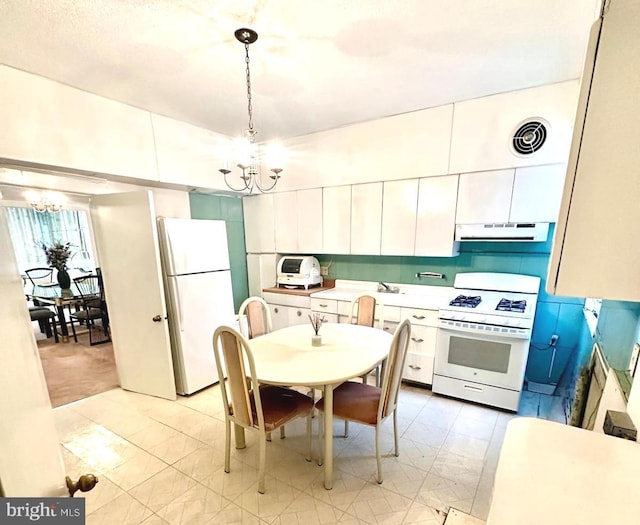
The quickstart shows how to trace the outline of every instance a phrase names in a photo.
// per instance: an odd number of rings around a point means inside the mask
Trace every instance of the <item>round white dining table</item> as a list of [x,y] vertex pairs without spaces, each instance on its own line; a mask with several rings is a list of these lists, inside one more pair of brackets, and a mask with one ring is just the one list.
[[387,358],[393,336],[381,329],[349,324],[325,323],[320,330],[322,341],[320,346],[312,346],[312,337],[314,333],[311,324],[297,325],[271,332],[249,341],[254,358],[258,380],[262,383],[289,386],[305,386],[322,388],[324,393],[324,412],[326,433],[324,447],[325,489],[332,489],[333,461],[333,410],[333,389],[347,380],[363,375]]

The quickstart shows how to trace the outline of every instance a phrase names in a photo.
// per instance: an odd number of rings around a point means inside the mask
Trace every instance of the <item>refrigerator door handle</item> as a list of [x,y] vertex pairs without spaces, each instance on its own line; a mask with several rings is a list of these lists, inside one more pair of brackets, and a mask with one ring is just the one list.
[[175,274],[175,269],[174,252],[171,240],[171,237],[168,232],[165,232],[166,245],[168,249],[166,255],[168,266],[167,270],[169,274]]
[[178,312],[177,311],[178,317],[177,321],[178,325],[178,329],[182,332],[184,331],[183,326],[183,311],[181,298],[179,290],[179,287],[176,282],[173,287],[174,302],[177,308]]

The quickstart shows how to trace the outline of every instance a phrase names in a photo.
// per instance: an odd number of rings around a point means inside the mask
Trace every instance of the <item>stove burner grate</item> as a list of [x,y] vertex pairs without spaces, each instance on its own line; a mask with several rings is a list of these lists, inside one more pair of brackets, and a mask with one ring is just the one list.
[[526,306],[526,300],[511,300],[502,298],[496,308],[496,310],[501,311],[506,311],[524,313]]
[[476,308],[481,301],[481,296],[471,296],[459,295],[448,304],[451,306],[459,307]]

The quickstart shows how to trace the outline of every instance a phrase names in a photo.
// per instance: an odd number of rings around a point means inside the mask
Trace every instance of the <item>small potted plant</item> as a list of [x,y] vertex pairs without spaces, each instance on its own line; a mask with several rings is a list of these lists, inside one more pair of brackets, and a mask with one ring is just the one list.
[[45,253],[48,265],[57,270],[57,277],[58,283],[62,289],[69,289],[71,282],[69,274],[67,272],[67,261],[72,256],[71,249],[71,243],[67,242],[56,241],[50,246],[48,246],[44,243],[41,244],[42,248]]
[[310,321],[314,330],[315,335],[312,338],[312,346],[321,346],[322,342],[321,337],[319,334],[319,331],[323,322],[325,322],[325,319],[323,315],[318,313],[313,314],[309,316]]

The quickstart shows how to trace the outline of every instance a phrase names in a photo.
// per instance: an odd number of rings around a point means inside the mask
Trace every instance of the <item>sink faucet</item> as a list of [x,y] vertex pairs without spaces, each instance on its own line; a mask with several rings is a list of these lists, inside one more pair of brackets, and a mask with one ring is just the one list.
[[394,286],[394,287],[390,286],[383,282],[379,282],[378,285],[378,292],[389,293],[399,293],[399,288]]

